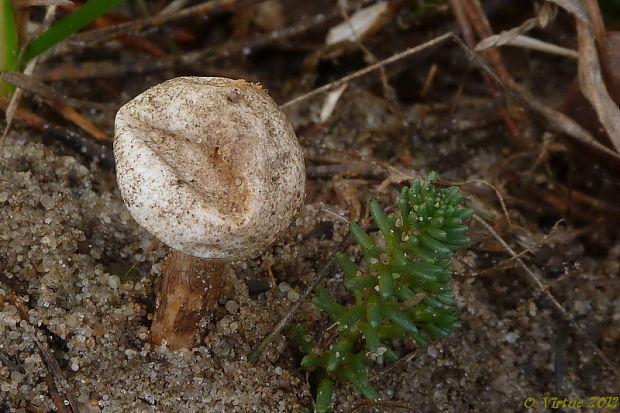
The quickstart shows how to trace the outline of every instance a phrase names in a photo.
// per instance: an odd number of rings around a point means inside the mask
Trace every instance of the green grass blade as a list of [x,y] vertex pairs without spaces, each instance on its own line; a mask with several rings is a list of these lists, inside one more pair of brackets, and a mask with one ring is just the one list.
[[103,14],[120,4],[123,0],[91,0],[86,3],[79,9],[63,18],[31,42],[25,49],[22,59],[22,65],[25,65],[28,61],[44,52],[87,25]]
[[[0,0],[0,69],[11,72],[16,71],[17,59],[19,49],[16,25],[14,11],[12,7],[11,0]],[[10,97],[14,89],[13,85],[0,81],[0,96]]]

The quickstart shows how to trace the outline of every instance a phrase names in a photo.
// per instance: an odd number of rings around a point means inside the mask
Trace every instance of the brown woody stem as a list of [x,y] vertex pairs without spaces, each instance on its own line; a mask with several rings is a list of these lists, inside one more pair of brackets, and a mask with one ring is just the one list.
[[226,269],[226,263],[221,260],[197,258],[174,250],[162,265],[162,281],[157,301],[157,306],[151,329],[151,344],[160,346],[165,339],[168,347],[173,350],[194,347],[197,337],[199,321],[205,316],[212,313],[217,304],[220,292],[223,275]]

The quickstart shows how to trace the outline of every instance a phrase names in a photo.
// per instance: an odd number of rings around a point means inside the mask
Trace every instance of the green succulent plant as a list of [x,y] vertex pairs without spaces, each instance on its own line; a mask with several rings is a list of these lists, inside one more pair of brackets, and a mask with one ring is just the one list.
[[298,342],[306,354],[301,363],[302,368],[316,372],[317,392],[315,402],[316,412],[328,412],[335,381],[348,381],[367,399],[379,399],[379,394],[369,382],[366,364],[370,360],[381,364],[387,359],[395,362],[400,356],[387,344],[388,340],[411,337],[421,346],[426,346],[429,339],[443,338],[460,327],[451,284],[452,279],[451,258],[455,250],[469,242],[468,227],[462,223],[474,213],[462,206],[460,190],[456,187],[438,188],[430,182],[438,177],[432,172],[426,181],[416,177],[409,187],[402,188],[398,205],[400,213],[386,215],[377,201],[370,201],[370,212],[383,237],[383,242],[374,241],[358,224],[350,223],[350,232],[361,249],[364,263],[358,266],[346,254],[338,253],[337,259],[346,279],[345,288],[354,295],[354,304],[340,305],[323,289],[319,289],[313,303],[326,312],[337,324],[337,335],[329,349],[321,349],[312,338],[301,329],[297,330]]

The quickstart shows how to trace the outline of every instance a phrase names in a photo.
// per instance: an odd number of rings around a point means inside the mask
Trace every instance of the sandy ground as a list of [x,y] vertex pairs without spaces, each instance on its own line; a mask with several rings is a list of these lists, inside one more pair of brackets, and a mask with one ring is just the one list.
[[[0,357],[0,411],[26,411],[26,407],[55,410],[48,386],[53,375],[36,342],[51,350],[71,391],[83,412],[300,412],[310,403],[311,392],[305,373],[298,371],[299,353],[284,335],[275,340],[256,363],[247,362],[248,355],[301,293],[344,235],[346,227],[325,210],[339,211],[337,205],[307,204],[283,240],[260,258],[235,264],[220,301],[221,305],[212,320],[205,320],[207,333],[200,346],[190,351],[173,352],[148,345],[149,318],[154,308],[156,279],[167,248],[136,225],[122,204],[112,172],[60,152],[59,147],[31,142],[37,138],[15,131],[0,150]],[[409,359],[387,367],[372,366],[373,383],[385,398],[412,404],[417,412],[522,411],[524,399],[558,396],[586,400],[593,396],[612,395],[617,388],[608,370],[580,338],[576,337],[543,299],[528,300],[537,295],[514,271],[476,278],[463,276],[500,260],[469,249],[457,256],[455,285],[463,328],[447,339],[420,350],[410,340],[393,346]],[[617,362],[618,320],[620,316],[620,302],[611,299],[605,290],[578,281],[559,285],[557,292],[580,324]],[[581,263],[580,277],[592,277],[595,269],[604,268],[597,276],[613,273],[617,257],[608,257],[606,266],[597,261]],[[315,321],[314,330],[327,327],[325,318],[307,302],[293,322]],[[333,408],[342,412],[359,398],[354,389],[340,385]],[[325,237],[315,236],[318,223],[333,220],[333,230]],[[332,291],[342,292],[340,273],[323,283]],[[385,196],[396,200],[397,187]],[[10,297],[14,293],[22,300],[21,307]],[[270,274],[277,285],[269,289]],[[480,238],[480,228],[471,235]]]

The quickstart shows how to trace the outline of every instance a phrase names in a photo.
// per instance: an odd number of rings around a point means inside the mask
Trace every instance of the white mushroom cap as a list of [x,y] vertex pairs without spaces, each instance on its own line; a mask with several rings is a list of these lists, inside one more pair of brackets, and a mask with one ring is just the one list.
[[119,188],[130,213],[137,222],[169,246],[189,255],[205,258],[240,259],[256,256],[268,247],[288,226],[303,203],[305,177],[303,155],[292,127],[271,97],[258,86],[239,80],[211,77],[181,77],[166,81],[144,92],[122,107],[116,115],[114,148]]

